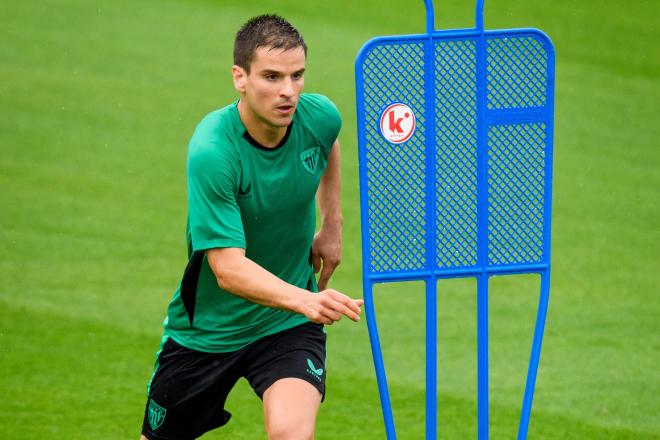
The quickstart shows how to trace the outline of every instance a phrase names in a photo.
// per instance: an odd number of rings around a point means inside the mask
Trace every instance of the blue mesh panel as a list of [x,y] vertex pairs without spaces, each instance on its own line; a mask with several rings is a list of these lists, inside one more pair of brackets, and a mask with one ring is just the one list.
[[[427,34],[381,37],[369,41],[359,52],[356,64],[357,108],[365,309],[387,437],[395,440],[394,422],[375,316],[373,284],[423,279],[426,292],[426,439],[437,439],[437,279],[457,277],[477,277],[478,438],[489,439],[488,287],[489,276],[528,272],[541,274],[541,291],[517,439],[526,439],[549,295],[550,217],[554,82],[554,48],[544,33],[529,29],[483,31],[482,0],[477,0],[477,28],[446,31],[434,31],[433,1],[427,0]],[[410,111],[394,104],[406,104],[417,117],[417,130],[409,139]],[[381,115],[388,109],[382,124],[392,144],[381,135]]]
[[487,97],[489,109],[521,108],[538,107],[546,104],[546,98],[547,54],[541,42],[535,36],[525,36],[519,37],[507,36],[487,39]]
[[503,265],[540,262],[543,256],[543,234],[545,175],[545,124],[541,123],[532,124],[498,125],[490,127],[488,133],[488,238],[489,242],[488,259],[490,265]]
[[477,139],[476,40],[471,40],[440,40],[435,43],[436,147],[436,263],[439,268],[453,268],[477,265]]
[[[424,52],[422,43],[382,44],[373,48],[364,60],[364,93],[366,144],[366,156],[370,257],[370,271],[375,272],[406,271],[423,269],[426,263],[425,248],[426,244],[425,193],[425,145]],[[381,112],[389,105],[397,102],[404,103],[412,109],[417,121],[417,130],[407,142],[400,144],[391,144],[381,135],[379,127]]]

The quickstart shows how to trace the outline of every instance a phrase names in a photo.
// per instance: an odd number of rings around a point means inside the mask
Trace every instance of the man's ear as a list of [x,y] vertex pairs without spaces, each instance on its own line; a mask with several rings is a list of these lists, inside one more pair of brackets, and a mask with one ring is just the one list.
[[241,67],[233,64],[232,69],[232,74],[234,86],[237,91],[241,93],[245,91],[245,82],[247,78],[247,72]]

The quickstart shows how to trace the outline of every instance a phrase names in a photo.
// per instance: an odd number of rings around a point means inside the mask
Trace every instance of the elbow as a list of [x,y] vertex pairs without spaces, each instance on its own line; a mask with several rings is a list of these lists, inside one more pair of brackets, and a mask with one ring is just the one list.
[[231,282],[232,278],[226,269],[222,270],[215,271],[216,280],[219,287],[224,290],[228,291],[232,291],[232,284]]
[[234,293],[241,288],[241,275],[244,271],[244,258],[243,251],[230,248],[224,249],[217,249],[207,252],[207,257],[209,265],[216,278],[217,285],[222,289],[229,292]]

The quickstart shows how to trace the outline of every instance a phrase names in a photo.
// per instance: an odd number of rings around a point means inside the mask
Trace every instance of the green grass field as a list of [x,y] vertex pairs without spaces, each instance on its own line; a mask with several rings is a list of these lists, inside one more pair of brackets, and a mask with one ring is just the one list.
[[[344,112],[343,149],[345,256],[331,286],[355,296],[362,295],[353,63],[359,47],[372,36],[424,31],[423,2],[383,0],[311,2],[178,0],[146,1],[23,0],[3,3],[0,13],[0,439],[137,439],[165,308],[185,266],[185,191],[184,162],[188,138],[201,116],[237,97],[230,83],[231,48],[236,28],[250,16],[264,12],[282,13],[301,29],[310,47],[305,90],[328,94]],[[557,49],[556,121],[552,292],[529,439],[660,439],[660,253],[660,123],[660,7],[657,1],[487,1],[486,28],[539,27],[551,36]],[[534,276],[494,278],[491,289],[491,439],[515,438],[539,280]],[[320,415],[316,439],[383,439],[384,433],[365,323],[342,322],[329,329],[328,394]],[[439,438],[476,439],[476,358],[475,287],[473,279],[440,283]],[[423,289],[419,283],[378,287],[376,291],[399,438],[420,439],[424,436]],[[260,402],[242,381],[227,405],[235,417],[227,427],[204,436],[209,439],[263,439]],[[471,26],[472,2],[453,0],[436,2],[439,28]]]

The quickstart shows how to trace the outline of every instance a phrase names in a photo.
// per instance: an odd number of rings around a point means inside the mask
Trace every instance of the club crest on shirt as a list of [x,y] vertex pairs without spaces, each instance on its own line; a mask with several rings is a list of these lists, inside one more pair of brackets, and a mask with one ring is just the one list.
[[301,160],[305,169],[312,174],[316,174],[320,153],[320,147],[313,147],[303,151],[300,155]]

